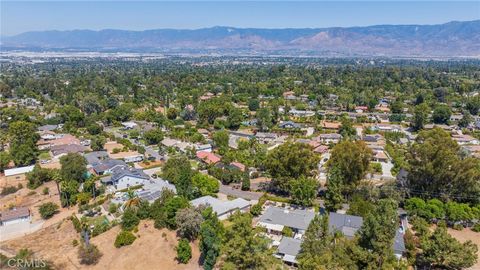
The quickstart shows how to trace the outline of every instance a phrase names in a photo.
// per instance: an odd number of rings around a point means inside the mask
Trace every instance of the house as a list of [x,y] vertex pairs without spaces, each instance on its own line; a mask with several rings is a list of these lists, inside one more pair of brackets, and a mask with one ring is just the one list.
[[311,221],[314,218],[315,214],[314,212],[309,210],[293,209],[288,209],[276,207],[269,207],[262,216],[261,216],[257,225],[258,226],[266,228],[267,232],[274,235],[281,235],[284,227],[289,227],[296,234],[295,238],[301,238],[307,229]]
[[0,226],[6,226],[20,223],[25,222],[29,222],[31,217],[30,214],[30,210],[26,207],[18,207],[20,208],[15,208],[13,209],[0,212]]
[[288,264],[295,265],[297,264],[296,256],[300,253],[302,240],[289,237],[283,237],[280,242],[280,244],[277,249],[277,254],[276,252],[275,256],[283,261]]
[[195,144],[195,149],[197,152],[200,151],[208,152],[212,152],[213,148],[212,150],[212,145],[208,144],[197,144],[196,146]]
[[314,111],[304,110],[291,109],[289,112],[292,116],[297,117],[311,117],[315,115],[315,113]]
[[397,125],[383,124],[378,124],[373,127],[373,130],[384,132],[399,132],[401,131],[401,127]]
[[69,153],[82,153],[88,150],[89,148],[85,146],[81,145],[73,144],[68,144],[66,145],[56,145],[51,147],[50,150],[52,157],[57,159],[64,155],[68,154]]
[[341,127],[341,123],[339,122],[334,122],[322,121],[321,124],[321,128],[329,130],[337,130]]
[[201,205],[207,206],[212,208],[213,212],[215,212],[220,220],[224,220],[228,218],[232,214],[237,211],[244,213],[249,211],[250,207],[250,203],[244,199],[240,198],[235,199],[230,201],[222,201],[218,199],[211,196],[205,196],[198,198],[191,201],[190,202],[193,206],[197,207]]
[[37,128],[37,130],[41,132],[49,131],[53,131],[57,129],[58,128],[60,127],[57,125],[44,125]]
[[329,149],[328,146],[324,145],[321,145],[319,146],[315,148],[314,147],[314,152],[317,153],[322,154],[327,153]]
[[320,134],[315,140],[319,141],[325,144],[329,144],[331,143],[335,144],[339,142],[342,138],[342,135],[341,135],[337,133],[326,133],[324,134]]
[[245,172],[246,168],[247,167],[243,164],[239,162],[231,162],[230,165],[234,167],[243,172]]
[[116,190],[120,190],[135,186],[144,185],[150,182],[150,177],[141,170],[137,169],[127,166],[120,167],[116,167],[112,169],[112,174],[108,176],[101,179],[101,182],[106,185],[113,185]]
[[136,191],[137,196],[141,199],[153,203],[156,199],[160,198],[161,195],[164,190],[169,190],[175,193],[176,193],[176,188],[172,183],[171,185],[168,181],[161,179],[154,179],[156,180],[145,183],[141,189]]
[[122,160],[110,159],[109,157],[108,159],[102,160],[91,165],[91,167],[96,174],[98,175],[111,174],[115,168],[123,167],[127,166],[126,162]]
[[74,144],[81,145],[80,140],[74,136],[69,134],[59,134],[57,135],[59,136],[54,139],[50,140],[46,140],[42,139],[37,142],[37,144],[40,150],[50,149],[50,148],[54,146],[63,145]]
[[125,130],[132,129],[136,128],[138,125],[136,123],[132,122],[123,122],[121,123]]
[[388,157],[385,153],[384,151],[374,151],[373,160],[373,161],[378,162],[388,162],[389,158]]
[[144,158],[144,156],[140,154],[137,155],[127,156],[123,158],[124,161],[128,163],[135,162],[139,162],[143,160]]
[[476,138],[472,136],[463,134],[454,134],[453,136],[452,134],[452,139],[456,141],[459,145],[476,145],[480,144],[480,141]]
[[329,215],[328,223],[329,231],[330,233],[341,232],[345,237],[350,239],[354,237],[355,233],[360,229],[363,223],[363,218],[361,217],[351,215],[335,213],[331,212]]
[[276,140],[278,136],[274,133],[258,132],[257,132],[255,136],[257,140],[261,143],[266,144],[270,143]]
[[14,181],[21,181],[26,179],[26,174],[34,170],[34,165],[32,165],[30,166],[20,167],[9,169],[4,170],[4,173],[6,180],[7,183]]
[[295,93],[292,91],[287,91],[282,94],[284,98],[284,99],[291,100],[295,100],[296,98]]
[[205,162],[207,164],[214,164],[220,161],[221,159],[219,156],[210,152],[200,151],[196,153],[196,157],[201,161]]
[[298,129],[302,127],[301,125],[296,123],[292,121],[286,121],[284,122],[279,124],[279,127],[285,129]]
[[[346,238],[350,239],[354,237],[357,231],[362,227],[363,223],[363,219],[362,217],[350,215],[331,212],[329,215],[328,226],[330,233],[334,233],[338,232],[343,234]],[[396,233],[393,246],[394,252],[395,255],[398,259],[402,257],[404,252],[406,251],[404,242],[403,231],[400,227]]]

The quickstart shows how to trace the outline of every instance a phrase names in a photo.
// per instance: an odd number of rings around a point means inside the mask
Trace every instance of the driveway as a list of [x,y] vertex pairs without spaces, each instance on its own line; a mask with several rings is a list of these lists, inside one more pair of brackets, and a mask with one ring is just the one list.
[[262,193],[246,191],[243,191],[239,189],[235,189],[229,186],[220,184],[219,193],[222,193],[227,195],[245,199],[248,200],[254,200],[258,201],[261,196],[263,195]]
[[27,222],[21,222],[14,224],[2,226],[0,228],[0,241],[4,241],[23,236],[32,233],[41,229],[44,223],[44,221],[38,221],[33,223]]

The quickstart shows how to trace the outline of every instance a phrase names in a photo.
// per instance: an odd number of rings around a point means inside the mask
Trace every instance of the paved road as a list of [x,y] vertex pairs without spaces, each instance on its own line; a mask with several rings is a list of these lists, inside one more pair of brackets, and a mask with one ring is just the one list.
[[262,195],[264,195],[262,193],[246,191],[243,191],[239,189],[235,189],[229,186],[224,185],[220,184],[219,193],[221,193],[232,196],[245,199],[248,200],[257,200],[257,202]]

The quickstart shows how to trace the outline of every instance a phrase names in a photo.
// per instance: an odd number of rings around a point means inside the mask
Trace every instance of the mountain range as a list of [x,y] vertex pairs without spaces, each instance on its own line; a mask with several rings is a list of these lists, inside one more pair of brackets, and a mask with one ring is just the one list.
[[361,27],[303,28],[271,29],[223,27],[219,26],[192,30],[162,29],[139,31],[115,30],[110,29],[97,31],[87,30],[55,31],[41,31],[27,32],[14,36],[2,37],[1,46],[5,50],[34,48],[44,50],[144,51],[157,52],[202,52],[264,54],[295,55],[342,56],[395,56],[418,57],[480,57],[480,20],[461,22],[456,21],[437,25],[381,25]]

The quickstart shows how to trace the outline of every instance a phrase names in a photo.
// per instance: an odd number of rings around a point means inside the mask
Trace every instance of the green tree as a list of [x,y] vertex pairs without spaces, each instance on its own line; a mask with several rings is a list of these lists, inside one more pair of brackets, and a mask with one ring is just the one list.
[[257,124],[258,128],[262,131],[265,131],[269,129],[272,125],[272,117],[271,113],[269,109],[265,107],[261,107],[257,112],[256,116],[257,120]]
[[81,155],[77,153],[69,153],[66,155],[61,157],[60,160],[61,167],[60,172],[62,178],[67,180],[71,180],[79,182],[83,182],[86,176],[87,170],[86,165],[87,167],[87,162],[85,158]]
[[432,117],[433,122],[437,124],[448,124],[451,116],[451,112],[450,108],[446,105],[440,105],[436,107],[433,112]]
[[340,209],[344,201],[342,193],[342,185],[343,181],[342,176],[340,171],[337,167],[333,167],[329,170],[328,175],[327,186],[327,190],[325,194],[325,208],[329,211],[335,212],[336,210]]
[[467,127],[473,122],[473,118],[469,112],[467,111],[466,110],[463,114],[463,115],[462,119],[458,122],[458,126],[462,128],[466,128]]
[[368,258],[366,263],[368,269],[383,269],[384,266],[393,262],[396,260],[393,254],[393,246],[394,240],[398,226],[397,203],[390,199],[383,199],[378,202],[376,209],[366,217],[362,226],[359,231],[359,244],[366,252]]
[[1,151],[3,152],[0,152],[0,172],[3,172],[8,166],[11,160],[11,156],[10,156],[9,152],[5,151]]
[[315,179],[302,176],[297,179],[291,181],[290,193],[292,199],[292,203],[303,206],[312,206],[316,197],[317,197],[319,183]]
[[445,227],[438,226],[433,234],[421,241],[421,248],[422,252],[419,258],[420,262],[426,265],[424,266],[442,269],[463,269],[471,267],[476,263],[478,247],[469,240],[462,244],[456,239],[449,235]]
[[423,129],[428,120],[428,116],[430,111],[430,109],[426,103],[421,103],[415,107],[413,119],[411,123],[413,129],[418,130],[416,131]]
[[461,158],[459,154],[459,147],[446,131],[438,128],[427,131],[423,131],[419,133],[414,144],[410,148],[407,156],[408,170],[407,184],[410,189],[420,193],[422,198],[438,197],[439,196],[443,199],[454,199],[477,203],[480,199],[480,160],[473,158]]
[[480,97],[478,96],[477,96],[469,99],[466,103],[466,109],[473,115],[477,115],[480,110]]
[[163,133],[160,129],[156,128],[154,129],[149,130],[145,132],[144,131],[143,137],[146,141],[148,145],[155,145],[160,143],[163,139],[164,138]]
[[196,239],[200,231],[201,225],[203,221],[203,217],[199,209],[192,207],[188,207],[178,211],[176,214],[176,223],[178,226],[178,233],[180,237],[185,238],[191,241]]
[[217,258],[220,254],[220,250],[222,243],[222,238],[223,228],[222,223],[218,220],[217,216],[213,211],[211,207],[209,207],[203,211],[202,214],[204,221],[201,226],[200,231],[200,240],[199,247],[203,261],[203,266],[205,270],[209,270],[213,269],[216,263]]
[[178,116],[178,110],[175,108],[169,108],[167,111],[167,118],[171,120],[173,120],[177,118]]
[[212,137],[213,137],[213,141],[215,145],[219,150],[219,153],[223,155],[224,154],[228,151],[228,147],[229,135],[228,131],[224,130],[219,130],[214,133]]
[[186,264],[191,259],[192,255],[192,253],[190,245],[188,240],[183,238],[178,242],[178,246],[176,247],[177,255],[177,260],[181,263]]
[[10,140],[10,153],[13,160],[17,166],[24,166],[32,164],[36,161],[38,153],[38,149],[36,143],[40,137],[36,132],[35,125],[29,122],[21,121],[11,122],[8,129],[8,136]]
[[90,147],[91,147],[93,151],[100,151],[104,149],[104,146],[106,142],[106,138],[103,136],[95,136],[91,138],[91,143]]
[[44,203],[39,206],[39,212],[42,218],[44,219],[48,219],[50,218],[57,213],[58,213],[58,205],[52,202],[46,202],[48,203]]
[[278,190],[285,193],[289,193],[290,189],[290,180],[302,177],[300,176],[309,177],[314,176],[319,158],[313,151],[309,145],[301,143],[295,143],[287,142],[272,150],[267,156],[265,163],[265,167],[268,172],[273,178],[273,183]]
[[136,236],[131,232],[122,230],[117,236],[115,240],[114,245],[117,248],[121,248],[119,247],[130,245],[136,240]]
[[257,111],[259,109],[260,105],[260,104],[259,100],[254,98],[255,99],[249,99],[248,103],[248,107],[250,111]]
[[240,127],[242,120],[243,122],[243,117],[241,109],[233,108],[231,109],[230,110],[227,119],[227,125],[229,129],[236,130]]
[[356,185],[363,179],[369,167],[370,161],[372,156],[372,152],[363,141],[353,141],[347,140],[339,143],[332,149],[330,158],[327,164],[329,170],[335,167],[339,170],[339,174],[343,185]]
[[199,197],[203,196],[212,195],[217,193],[219,189],[219,184],[218,180],[208,175],[200,173],[197,173],[193,176],[192,181],[193,189],[193,193],[195,197]]
[[252,228],[252,217],[248,214],[240,214],[238,212],[231,216],[232,225],[226,229],[225,236],[226,241],[223,249],[225,256],[225,263],[232,265],[237,269],[271,269],[278,265],[278,261],[272,256],[272,252],[269,248],[269,241],[265,238],[257,234],[257,230]]
[[140,221],[139,217],[137,215],[136,210],[130,207],[126,208],[122,216],[121,225],[122,225],[122,229],[125,230],[130,231],[137,227]]
[[339,131],[343,138],[352,138],[356,136],[356,130],[353,126],[352,120],[347,116],[343,116],[341,120],[341,125]]

